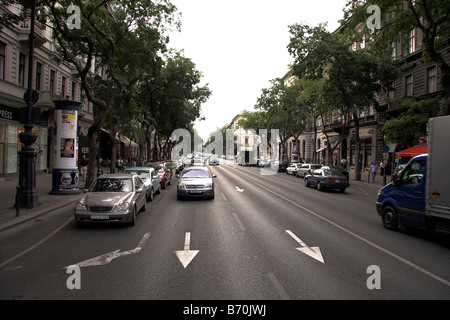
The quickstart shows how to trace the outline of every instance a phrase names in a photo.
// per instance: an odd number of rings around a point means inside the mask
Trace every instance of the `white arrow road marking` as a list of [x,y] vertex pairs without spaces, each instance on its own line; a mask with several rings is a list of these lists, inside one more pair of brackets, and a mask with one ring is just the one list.
[[236,191],[241,192],[245,191],[243,190],[245,189],[241,189],[237,186],[236,187],[235,185]]
[[[79,267],[97,266],[109,264],[111,261],[117,258],[137,253],[139,253],[151,234],[146,232],[136,248],[128,251],[120,252],[121,248],[112,252],[104,254],[94,258],[90,259],[74,264]],[[67,269],[68,267],[63,268]]]
[[185,237],[184,250],[174,251],[179,260],[182,264],[185,269],[191,261],[192,261],[199,251],[200,250],[190,250],[190,232],[186,232]]
[[313,258],[323,263],[324,263],[324,259],[323,258],[320,250],[319,247],[309,247],[300,239],[292,232],[290,230],[286,230],[287,233],[303,247],[299,248],[296,248],[296,250],[308,255]]

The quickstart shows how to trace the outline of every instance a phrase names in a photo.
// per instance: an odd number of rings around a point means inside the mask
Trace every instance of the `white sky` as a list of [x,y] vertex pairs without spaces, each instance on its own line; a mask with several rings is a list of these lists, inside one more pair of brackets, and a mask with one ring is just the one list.
[[182,23],[181,32],[171,34],[169,47],[180,50],[184,49],[184,55],[195,63],[197,69],[203,73],[202,85],[208,83],[212,94],[207,102],[202,105],[202,114],[207,121],[196,121],[195,128],[200,136],[206,141],[210,134],[225,125],[230,123],[235,115],[244,110],[252,111],[262,89],[270,86],[269,80],[284,76],[293,60],[287,49],[290,37],[288,26],[298,22],[305,22],[313,26],[327,21],[330,32],[338,28],[338,20],[343,18],[343,9],[347,0],[187,0],[171,0],[182,15]]

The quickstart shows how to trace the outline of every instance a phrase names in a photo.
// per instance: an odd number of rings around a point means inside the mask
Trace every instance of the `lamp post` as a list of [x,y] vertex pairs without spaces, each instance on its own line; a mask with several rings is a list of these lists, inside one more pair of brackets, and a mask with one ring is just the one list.
[[29,208],[33,208],[34,204],[38,204],[38,195],[36,189],[36,166],[37,152],[32,145],[37,140],[37,135],[32,131],[33,127],[32,120],[32,111],[34,103],[37,101],[36,92],[32,90],[33,66],[34,44],[34,30],[35,22],[36,2],[34,0],[31,7],[29,43],[29,56],[28,79],[28,90],[24,97],[27,104],[24,122],[24,132],[19,134],[19,139],[24,145],[21,151],[18,152],[20,159],[19,177],[20,197],[20,207]]

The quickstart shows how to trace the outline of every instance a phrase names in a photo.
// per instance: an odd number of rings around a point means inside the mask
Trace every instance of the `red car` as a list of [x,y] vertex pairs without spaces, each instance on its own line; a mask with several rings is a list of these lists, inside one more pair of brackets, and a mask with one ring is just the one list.
[[155,169],[159,176],[161,181],[161,188],[164,189],[169,185],[171,184],[171,172],[165,162],[151,162],[146,164],[147,167],[152,167]]

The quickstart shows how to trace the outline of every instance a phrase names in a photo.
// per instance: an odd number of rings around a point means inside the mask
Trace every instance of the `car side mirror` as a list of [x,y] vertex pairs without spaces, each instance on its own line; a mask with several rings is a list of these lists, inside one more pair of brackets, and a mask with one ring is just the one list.
[[218,175],[214,174],[213,173],[212,178],[216,178],[217,176]]
[[399,177],[398,174],[394,174],[392,178],[393,178],[393,183],[391,184],[395,187],[396,187],[400,186],[401,182]]

